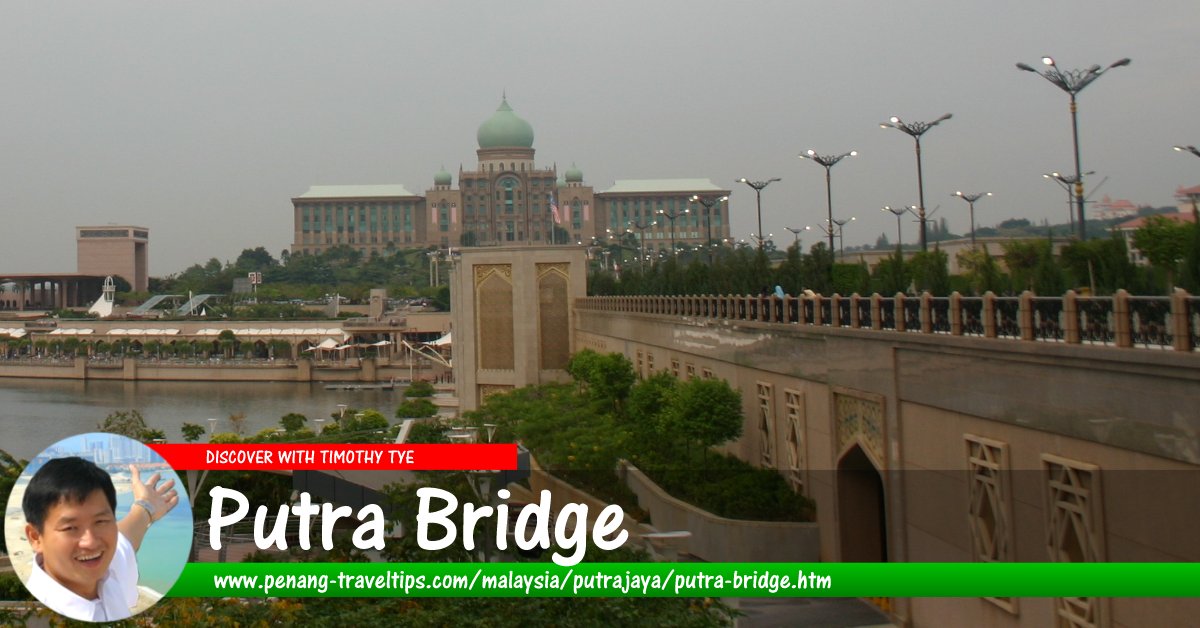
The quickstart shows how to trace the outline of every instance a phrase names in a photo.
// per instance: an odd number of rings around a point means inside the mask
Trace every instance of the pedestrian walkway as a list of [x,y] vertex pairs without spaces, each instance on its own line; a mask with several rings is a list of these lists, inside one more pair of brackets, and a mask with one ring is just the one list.
[[888,617],[867,602],[856,598],[724,598],[724,602],[742,614],[735,621],[735,628],[791,628],[799,626],[810,628],[894,628]]

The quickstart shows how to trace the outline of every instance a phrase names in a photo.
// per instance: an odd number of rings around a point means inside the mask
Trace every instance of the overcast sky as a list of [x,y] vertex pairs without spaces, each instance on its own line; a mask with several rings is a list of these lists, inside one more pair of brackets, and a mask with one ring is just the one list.
[[[402,184],[422,194],[438,170],[475,166],[476,129],[497,107],[503,90],[517,114],[533,124],[538,165],[579,166],[597,191],[610,187],[615,179],[705,177],[732,189],[733,231],[742,238],[755,230],[754,191],[734,180],[783,178],[763,192],[764,229],[784,245],[793,239],[784,226],[818,225],[825,217],[824,169],[796,156],[810,147],[822,153],[860,152],[833,168],[834,215],[859,219],[846,229],[846,245],[873,243],[882,232],[894,239],[895,219],[879,208],[918,202],[912,138],[878,126],[890,116],[925,122],[951,111],[955,117],[923,136],[926,204],[960,233],[968,229],[966,203],[950,196],[955,190],[995,192],[975,209],[980,227],[1013,217],[1066,222],[1066,194],[1041,173],[1073,170],[1068,96],[1043,79],[1013,67],[1050,53],[1066,69],[1132,58],[1133,63],[1103,76],[1079,95],[1083,170],[1095,170],[1089,188],[1109,177],[1097,194],[1156,206],[1171,205],[1177,186],[1200,184],[1200,159],[1170,150],[1173,144],[1200,144],[1200,37],[1200,2],[1057,1],[729,2],[648,2],[73,2],[0,4],[0,272],[74,272],[74,225],[120,223],[150,228],[150,274],[161,277],[212,257],[231,261],[245,247],[265,246],[276,256],[292,242],[291,199],[315,184]],[[904,224],[905,241],[915,241],[916,225]]]

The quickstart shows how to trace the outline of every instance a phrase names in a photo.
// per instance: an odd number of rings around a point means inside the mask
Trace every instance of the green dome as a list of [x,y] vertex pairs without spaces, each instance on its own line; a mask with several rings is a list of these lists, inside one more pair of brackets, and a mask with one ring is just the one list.
[[571,166],[568,170],[565,178],[567,183],[583,183],[583,171],[575,167],[575,164],[571,164]]
[[480,125],[477,134],[478,145],[482,149],[490,148],[511,147],[532,148],[534,137],[533,129],[529,123],[515,115],[505,98],[493,116]]
[[452,182],[452,175],[443,168],[434,176],[434,184],[438,186],[449,186]]

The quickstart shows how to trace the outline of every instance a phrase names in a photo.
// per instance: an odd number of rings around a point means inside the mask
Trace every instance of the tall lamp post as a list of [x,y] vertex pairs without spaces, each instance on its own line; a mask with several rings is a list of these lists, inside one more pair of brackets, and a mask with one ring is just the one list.
[[799,247],[800,238],[800,234],[811,229],[811,228],[806,226],[807,227],[799,228],[784,227],[794,235],[794,244]]
[[[1055,182],[1067,192],[1069,224],[1071,231],[1075,232],[1075,223],[1073,207],[1074,200],[1072,188],[1077,179],[1074,175],[1063,175],[1057,172],[1043,174],[1042,176],[1047,179]],[[1081,174],[1088,176],[1095,173],[1093,171],[1088,171]]]
[[858,152],[852,151],[838,155],[820,155],[811,149],[797,156],[801,159],[809,159],[824,167],[826,172],[827,196],[827,223],[829,227],[826,231],[829,235],[829,246],[831,255],[834,249],[833,232],[833,218],[831,194],[831,168],[846,157],[856,156]]
[[[1193,217],[1198,229],[1200,229],[1200,207],[1198,207],[1198,194],[1187,194],[1192,204]],[[1182,146],[1176,145],[1178,146],[1174,146],[1174,150],[1182,152],[1188,152],[1200,158],[1200,149],[1192,145]]]
[[952,196],[956,196],[961,198],[968,203],[970,214],[971,242],[972,249],[976,248],[976,239],[974,213],[974,203],[984,197],[989,197],[994,195],[990,192],[978,193],[964,193],[960,191],[956,191]]
[[947,113],[932,122],[920,122],[906,123],[898,117],[892,116],[889,121],[880,124],[881,128],[895,128],[909,135],[914,138],[917,164],[918,192],[918,219],[920,227],[919,234],[919,244],[922,251],[927,251],[927,217],[923,194],[923,178],[921,144],[921,136],[933,127],[952,117],[952,113]]
[[1078,132],[1076,95],[1107,71],[1114,68],[1129,65],[1131,60],[1127,57],[1110,64],[1106,69],[1096,64],[1084,70],[1061,70],[1050,56],[1043,56],[1042,63],[1047,67],[1042,72],[1024,63],[1015,64],[1018,69],[1038,74],[1062,90],[1069,94],[1071,115],[1075,166],[1076,174],[1074,184],[1079,240],[1086,240],[1086,233],[1083,188],[1083,176],[1081,165]]
[[[762,227],[761,212],[761,191],[772,182],[776,182],[782,180],[779,178],[772,178],[765,181],[751,181],[744,177],[737,180],[740,182],[746,184],[754,189],[756,193],[757,221],[758,233],[761,235],[763,231]],[[758,248],[762,249],[762,244],[760,243]]]
[[[705,248],[708,249],[710,266],[713,262],[713,254],[711,245],[711,221],[712,213],[714,208],[719,208],[721,204],[728,200],[728,196],[715,197],[705,198],[698,195],[694,195],[689,199],[693,202],[697,202],[704,206],[706,210],[705,214],[706,238]],[[773,179],[765,183],[759,182],[763,188],[772,181],[777,181],[780,179]],[[761,230],[761,205],[759,205],[759,224]],[[762,244],[760,243],[758,248],[762,249]],[[761,187],[756,187],[756,190],[761,190]]]
[[880,210],[892,213],[897,218],[897,246],[902,252],[903,242],[902,244],[901,217],[906,213],[916,215],[915,206],[907,206],[894,208],[890,206],[885,206]]
[[844,263],[844,226],[850,222],[856,220],[856,217],[851,217],[847,219],[833,220],[833,222],[837,227],[837,232],[839,240],[839,256]]
[[681,212],[675,211],[659,210],[658,213],[666,218],[670,221],[670,239],[672,251],[672,257],[676,257],[675,238],[675,220],[680,217],[690,213],[690,208],[684,210]]
[[639,270],[644,271],[644,264],[646,256],[645,245],[644,247],[645,230],[653,226],[657,226],[657,221],[653,221],[644,224],[640,221],[636,220],[629,224],[639,230],[639,247],[640,251],[639,256]]

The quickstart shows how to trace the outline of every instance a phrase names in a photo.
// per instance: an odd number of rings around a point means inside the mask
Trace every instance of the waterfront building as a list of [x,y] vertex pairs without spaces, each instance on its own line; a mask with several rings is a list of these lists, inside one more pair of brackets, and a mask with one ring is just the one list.
[[144,227],[107,225],[103,226],[76,226],[78,274],[89,276],[119,276],[128,281],[134,291],[148,292],[148,229]]
[[632,234],[648,250],[666,250],[670,245],[693,246],[729,238],[728,201],[715,204],[710,217],[704,204],[690,200],[695,196],[715,199],[731,193],[704,178],[618,180],[606,190],[598,191],[585,182],[582,170],[573,164],[559,176],[557,165],[539,167],[535,161],[533,126],[515,114],[505,98],[494,114],[477,128],[477,166],[458,169],[458,187],[445,167],[433,176],[433,186],[418,195],[400,184],[372,185],[316,185],[292,200],[294,229],[292,253],[318,253],[338,245],[347,245],[369,254],[399,248],[498,246],[518,244],[589,245]]

